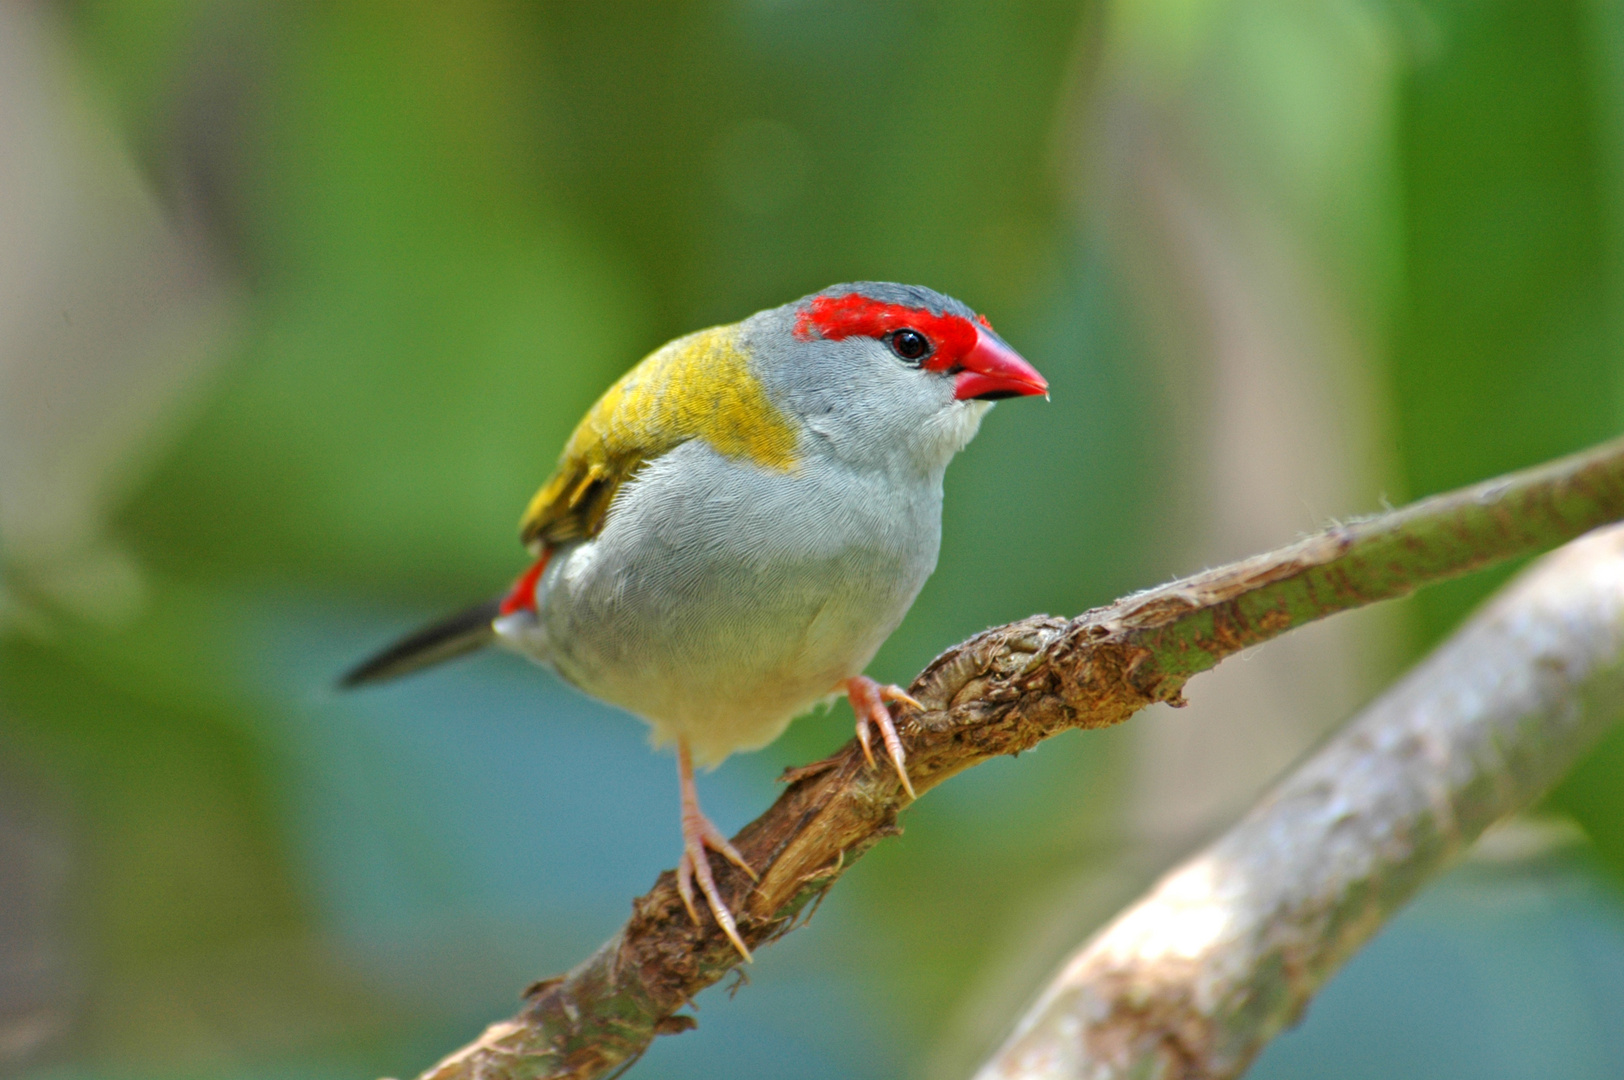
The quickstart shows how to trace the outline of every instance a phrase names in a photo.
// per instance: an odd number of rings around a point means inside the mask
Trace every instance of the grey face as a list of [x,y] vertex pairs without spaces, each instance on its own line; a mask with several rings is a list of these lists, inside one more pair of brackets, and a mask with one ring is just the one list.
[[[803,421],[809,437],[822,440],[835,457],[863,467],[938,473],[973,437],[991,402],[955,399],[955,382],[937,352],[947,344],[935,330],[943,317],[971,320],[975,314],[963,304],[927,289],[883,283],[836,285],[810,297],[754,315],[740,327],[756,373],[775,403]],[[818,298],[835,300],[854,296],[919,313],[917,320],[891,314],[881,326],[875,318],[856,320],[863,330],[836,337],[822,337],[807,315]]]

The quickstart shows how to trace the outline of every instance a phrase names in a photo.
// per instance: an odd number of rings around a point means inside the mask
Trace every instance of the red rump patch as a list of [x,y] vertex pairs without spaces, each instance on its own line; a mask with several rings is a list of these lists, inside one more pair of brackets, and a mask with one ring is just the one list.
[[507,616],[521,610],[536,611],[535,592],[537,584],[551,557],[551,549],[547,549],[533,565],[518,578],[513,587],[500,604],[499,611],[500,616]]
[[[898,329],[909,328],[925,333],[936,350],[923,366],[930,370],[944,370],[957,366],[960,359],[976,346],[979,332],[971,321],[961,316],[948,314],[937,315],[925,309],[879,302],[857,292],[838,297],[817,296],[797,316],[794,332],[799,339],[809,340],[815,332],[826,340],[840,340],[853,336],[882,337]],[[976,321],[990,330],[990,325],[983,316],[977,316]]]

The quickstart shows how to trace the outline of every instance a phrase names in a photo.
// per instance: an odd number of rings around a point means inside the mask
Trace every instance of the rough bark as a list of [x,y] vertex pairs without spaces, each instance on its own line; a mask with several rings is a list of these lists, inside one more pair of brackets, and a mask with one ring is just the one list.
[[[914,787],[919,793],[990,757],[1020,752],[1065,729],[1113,726],[1154,701],[1180,705],[1183,682],[1229,655],[1326,615],[1388,598],[1509,558],[1537,553],[1624,515],[1624,444],[1624,439],[1566,459],[1325,531],[1282,549],[1136,594],[1073,619],[1035,616],[984,632],[942,653],[908,688],[926,708],[898,714]],[[532,985],[521,1010],[423,1074],[424,1080],[598,1078],[636,1058],[657,1035],[685,1031],[694,1021],[677,1010],[739,963],[739,957],[708,916],[697,928],[688,920],[668,870],[634,906],[625,927],[571,972]],[[853,742],[831,757],[787,774],[788,788],[773,806],[732,840],[760,876],[759,884],[717,859],[718,882],[752,950],[791,931],[799,914],[873,844],[893,832],[906,797],[889,768],[870,769]]]
[[1527,572],[1283,782],[1225,836],[1166,876],[1148,895],[1114,920],[1070,960],[977,1080],[1075,1080],[1237,1077],[1271,1038],[1298,1019],[1314,992],[1418,890],[1450,864],[1493,822],[1530,804],[1565,774],[1624,713],[1624,526],[1615,525],[1574,542]]

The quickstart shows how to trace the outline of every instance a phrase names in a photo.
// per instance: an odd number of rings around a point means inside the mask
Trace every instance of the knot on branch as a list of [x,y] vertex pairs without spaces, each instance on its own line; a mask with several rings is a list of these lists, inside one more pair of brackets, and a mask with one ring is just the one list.
[[[911,694],[928,708],[917,720],[930,731],[976,723],[997,704],[1012,701],[1020,695],[1015,685],[1021,677],[1041,665],[1049,648],[1067,632],[1068,620],[1046,615],[1035,615],[1010,624],[986,630],[937,656],[919,675],[909,689]],[[1001,698],[1002,702],[989,701],[988,694]]]

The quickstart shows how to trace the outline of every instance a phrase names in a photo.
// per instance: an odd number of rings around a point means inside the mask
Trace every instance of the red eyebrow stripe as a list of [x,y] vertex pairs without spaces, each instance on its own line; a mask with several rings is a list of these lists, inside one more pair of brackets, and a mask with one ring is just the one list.
[[[827,340],[840,340],[853,336],[881,337],[904,327],[918,330],[929,336],[937,351],[924,366],[931,370],[942,370],[953,366],[976,345],[979,332],[970,320],[958,315],[935,314],[926,309],[879,302],[857,292],[837,297],[819,296],[798,313],[794,330],[796,337],[807,341],[816,333]],[[987,326],[985,319],[978,317],[978,321]]]

